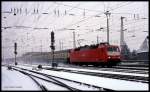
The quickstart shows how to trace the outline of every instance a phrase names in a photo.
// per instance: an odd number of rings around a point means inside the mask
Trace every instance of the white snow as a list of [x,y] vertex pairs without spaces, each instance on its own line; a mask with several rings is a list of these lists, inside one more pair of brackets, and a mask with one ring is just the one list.
[[56,91],[60,90],[61,91],[65,91],[69,90],[65,88],[58,85],[52,84],[54,83],[44,81],[37,78],[35,79],[41,84],[47,88],[47,90],[48,90],[52,91],[50,90]]
[[62,69],[60,68],[72,70],[85,71],[93,72],[104,73],[109,74],[107,73],[112,74],[116,74],[125,75],[138,76],[148,77],[150,75],[146,74],[140,74],[126,73],[118,72],[106,71],[96,70],[82,69],[70,68],[58,67],[58,68]]
[[39,72],[45,73],[51,75],[57,76],[69,79],[74,80],[81,82],[86,83],[93,85],[99,86],[105,88],[107,88],[115,90],[148,90],[148,84],[146,83],[134,82],[122,80],[115,79],[105,78],[92,76],[79,74],[70,73],[58,71],[43,70]]
[[[145,77],[149,77],[149,75],[147,74],[143,74],[129,73],[116,72],[114,71],[115,72],[110,71],[106,71],[96,70],[85,69],[81,69],[77,68],[79,69],[75,68],[63,67],[56,67],[59,69],[67,69],[77,71],[75,70],[80,71],[87,71],[91,72],[104,73],[114,74],[127,75],[135,76],[139,76],[143,77],[141,76]],[[27,67],[30,69],[32,69],[31,66],[28,65],[24,66],[24,65],[20,67],[22,67],[26,68]],[[45,66],[45,65],[42,67],[52,67],[50,66]],[[37,67],[37,65],[32,65],[32,66]]]
[[[146,83],[137,82],[129,81],[121,80],[108,78],[98,77],[88,75],[84,75],[80,74],[70,73],[59,71],[43,70],[39,71],[39,72],[55,76],[62,77],[67,79],[74,80],[85,83],[101,87],[106,88],[108,88],[114,90],[148,90],[148,86],[150,86]],[[20,67],[29,68],[31,69],[31,67],[27,66],[29,67],[24,66],[20,66]]]
[[33,80],[27,76],[19,72],[12,70],[8,70],[7,67],[2,67],[2,90],[8,91],[9,90],[41,90]]

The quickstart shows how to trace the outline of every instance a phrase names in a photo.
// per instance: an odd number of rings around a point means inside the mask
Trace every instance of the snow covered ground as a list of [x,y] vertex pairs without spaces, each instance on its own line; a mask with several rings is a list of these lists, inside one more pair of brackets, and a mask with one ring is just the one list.
[[[123,72],[125,73],[119,72],[112,71],[114,72],[110,71],[105,71],[97,70],[85,69],[81,69],[77,68],[79,69],[76,68],[64,67],[63,67],[61,67],[61,66],[56,68],[61,69],[66,69],[76,71],[76,70],[79,71],[86,71],[93,72],[102,73],[106,73],[107,75],[107,73],[111,74],[109,73],[114,74],[125,75],[138,76],[145,77],[149,77],[149,75],[147,74],[141,74],[131,73],[127,73]],[[31,70],[30,65],[26,64],[25,63],[22,67],[24,67],[25,64],[27,66],[25,67],[29,66],[28,68],[30,68]],[[46,67],[50,67],[52,66],[43,65],[43,67],[48,68]],[[33,67],[37,67],[37,65],[32,65]]]
[[86,71],[100,73],[104,73],[109,74],[107,73],[112,74],[126,75],[136,76],[147,77],[150,75],[146,74],[139,74],[133,73],[135,74],[131,73],[127,73],[123,72],[124,73],[120,72],[116,72],[108,71],[94,70],[87,69],[83,69],[69,68],[59,67],[61,70],[61,68],[66,69],[72,70],[77,71],[75,70],[82,71]]
[[2,67],[2,86],[1,86],[3,91],[6,90],[4,91],[8,90],[6,91],[11,90],[35,90],[33,91],[37,90],[41,90],[33,80],[27,76],[23,74],[16,71],[6,69],[8,68],[6,67]]
[[[55,76],[62,77],[67,79],[79,81],[80,82],[89,84],[105,88],[108,88],[114,90],[148,90],[148,86],[150,86],[146,83],[144,83],[129,81],[121,80],[108,78],[98,77],[87,75],[78,74],[70,73],[59,71],[43,70],[39,71],[39,72]],[[21,66],[19,67],[29,68],[27,69],[32,69],[31,67],[27,66]]]
[[74,80],[85,83],[94,85],[99,86],[105,88],[107,88],[115,90],[148,90],[148,84],[145,83],[135,82],[120,80],[107,78],[99,77],[84,75],[80,74],[76,74],[64,72],[53,71],[47,70],[45,70],[40,72],[48,74],[61,77]]

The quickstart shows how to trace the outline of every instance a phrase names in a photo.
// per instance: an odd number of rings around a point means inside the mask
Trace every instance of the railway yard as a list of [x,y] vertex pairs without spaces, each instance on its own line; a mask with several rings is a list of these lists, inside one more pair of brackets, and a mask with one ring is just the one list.
[[[40,67],[37,66],[39,65],[20,64],[16,65],[17,66],[3,64],[2,69],[3,70],[11,72],[17,72],[29,77],[30,78],[35,82],[38,87],[37,87],[37,90],[44,90],[42,91],[51,90],[61,90],[66,91],[64,90],[75,91],[92,90],[109,91],[132,90],[141,90],[148,91],[148,87],[149,77],[148,73],[149,73],[147,65],[144,68],[144,65],[138,66],[133,67],[133,65],[131,66],[124,65],[111,67],[112,68],[104,67],[95,67],[88,65],[90,66],[82,66],[59,64],[59,66],[57,67],[52,67],[47,65],[43,65]],[[23,90],[23,86],[19,88],[18,88],[13,85],[14,87],[10,87],[9,89],[11,90],[15,89],[16,90]],[[1,86],[4,91],[6,88],[6,84],[5,84]],[[32,90],[36,90],[36,89],[32,89]],[[2,78],[3,80],[3,75]],[[8,86],[7,89],[8,90]]]
[[31,1],[27,2],[17,1],[2,1],[2,24],[1,31],[2,35],[1,50],[2,48],[1,63],[1,67],[2,71],[1,76],[2,91],[149,91],[149,27],[148,23],[149,19],[149,2],[147,1],[138,2],[136,1],[132,2],[128,1],[123,2],[121,1],[108,2],[110,1],[92,1],[88,2],[68,1],[50,1],[42,2],[44,1],[37,2]]

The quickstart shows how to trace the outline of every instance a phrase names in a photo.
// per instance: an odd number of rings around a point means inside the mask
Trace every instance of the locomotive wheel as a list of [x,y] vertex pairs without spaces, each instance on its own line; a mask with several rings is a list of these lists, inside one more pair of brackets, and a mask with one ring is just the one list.
[[108,68],[112,68],[112,65],[107,65]]
[[111,68],[113,64],[114,63],[109,63],[111,62],[107,63],[106,67]]
[[103,64],[99,65],[103,68],[106,66]]
[[95,67],[98,67],[100,65],[98,64],[94,64]]

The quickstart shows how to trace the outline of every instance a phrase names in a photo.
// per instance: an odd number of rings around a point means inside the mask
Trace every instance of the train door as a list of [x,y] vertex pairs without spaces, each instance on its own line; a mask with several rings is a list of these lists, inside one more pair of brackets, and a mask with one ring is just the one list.
[[102,61],[104,61],[105,53],[105,48],[102,48],[101,51],[102,55],[101,58],[102,56]]
[[104,55],[105,49],[103,47],[99,49],[101,50],[99,51],[100,55],[100,61],[103,62],[104,60],[105,53]]

